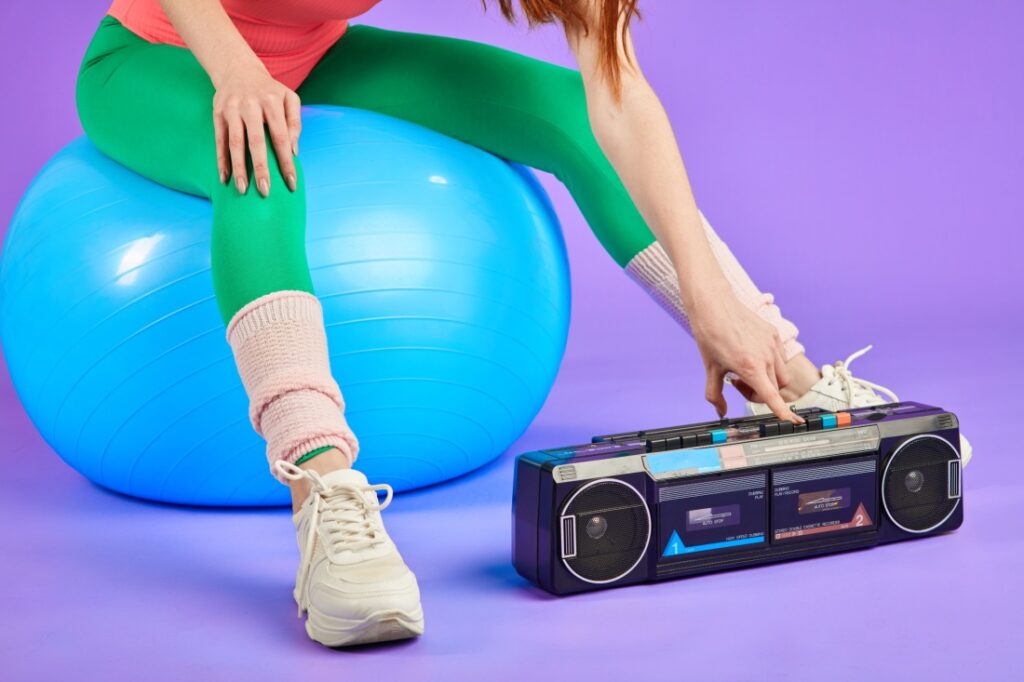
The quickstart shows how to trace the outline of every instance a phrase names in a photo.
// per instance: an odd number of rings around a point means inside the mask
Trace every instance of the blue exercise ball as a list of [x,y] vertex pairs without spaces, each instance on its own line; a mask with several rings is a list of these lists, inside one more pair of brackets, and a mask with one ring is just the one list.
[[[347,417],[362,446],[357,465],[372,480],[405,490],[450,479],[489,462],[509,447],[537,414],[553,383],[566,345],[571,290],[564,241],[547,195],[529,170],[420,126],[375,113],[340,107],[306,106],[302,144],[308,206],[307,249],[314,288],[323,305],[332,369],[347,401]],[[0,336],[15,389],[42,437],[72,467],[100,486],[151,500],[204,505],[275,505],[288,503],[288,491],[268,473],[264,442],[247,421],[248,403],[214,298],[211,275],[211,203],[149,181],[102,154],[83,136],[66,145],[39,173],[17,207],[0,262]]]

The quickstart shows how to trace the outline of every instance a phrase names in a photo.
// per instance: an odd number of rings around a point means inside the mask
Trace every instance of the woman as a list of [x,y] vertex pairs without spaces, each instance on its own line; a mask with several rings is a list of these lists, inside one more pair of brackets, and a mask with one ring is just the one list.
[[[75,93],[83,129],[100,149],[129,168],[170,187],[212,200],[212,265],[215,293],[235,360],[250,401],[249,417],[265,440],[272,473],[291,488],[301,558],[294,593],[309,636],[329,647],[404,638],[422,634],[424,623],[417,582],[383,527],[380,512],[392,499],[388,485],[372,485],[353,466],[359,443],[345,421],[342,395],[330,372],[321,310],[306,264],[304,183],[299,153],[300,102],[365,108],[421,124],[514,161],[554,173],[567,186],[597,238],[626,273],[693,334],[705,364],[706,398],[724,415],[723,383],[727,376],[750,401],[748,409],[800,422],[787,403],[836,409],[885,402],[840,363],[817,370],[798,343],[796,326],[783,318],[771,295],[759,291],[697,209],[668,119],[637,65],[628,29],[637,0],[522,0],[530,23],[561,22],[580,69],[575,71],[474,42],[346,24],[379,0],[114,0],[85,53]],[[499,0],[502,13],[513,19],[511,0]]]

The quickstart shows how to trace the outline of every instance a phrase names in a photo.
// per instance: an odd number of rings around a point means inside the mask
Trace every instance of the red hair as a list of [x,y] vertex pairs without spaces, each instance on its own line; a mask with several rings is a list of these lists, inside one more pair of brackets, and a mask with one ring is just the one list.
[[[618,96],[621,85],[619,50],[625,55],[624,40],[626,31],[632,18],[640,18],[636,0],[599,0],[597,26],[591,26],[588,22],[585,7],[590,0],[519,0],[520,7],[530,26],[558,21],[567,29],[582,30],[585,36],[595,29],[599,40],[599,66],[608,79],[613,91]],[[498,0],[501,13],[510,21],[514,21],[516,16],[512,0]],[[622,20],[621,32],[619,26],[620,16]],[[487,0],[482,0],[486,8]]]

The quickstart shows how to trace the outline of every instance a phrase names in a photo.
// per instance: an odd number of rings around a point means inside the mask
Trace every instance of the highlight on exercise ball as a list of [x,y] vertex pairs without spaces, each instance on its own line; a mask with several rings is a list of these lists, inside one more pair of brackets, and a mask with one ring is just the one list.
[[[333,372],[345,395],[348,419],[362,445],[357,465],[370,478],[404,490],[443,481],[483,465],[504,451],[528,426],[549,393],[565,348],[570,308],[568,265],[559,225],[546,195],[531,171],[417,125],[370,112],[330,106],[306,106],[302,150],[308,209],[307,250],[315,291],[323,305]],[[17,394],[41,435],[67,463],[100,486],[148,499],[205,505],[272,505],[288,503],[288,491],[268,471],[263,440],[248,423],[246,398],[214,298],[210,268],[211,203],[149,181],[103,155],[83,136],[68,144],[40,171],[18,206],[0,261],[0,337]]]

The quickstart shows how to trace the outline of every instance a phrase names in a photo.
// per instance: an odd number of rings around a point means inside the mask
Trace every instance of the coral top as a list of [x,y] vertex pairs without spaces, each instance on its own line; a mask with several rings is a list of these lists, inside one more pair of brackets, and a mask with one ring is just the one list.
[[[296,89],[327,50],[344,33],[349,19],[367,11],[380,0],[220,0],[223,7],[242,36],[267,68],[272,76],[292,89]],[[147,41],[186,47],[185,43],[166,16],[158,0],[114,0],[107,13],[117,19],[127,28]]]

